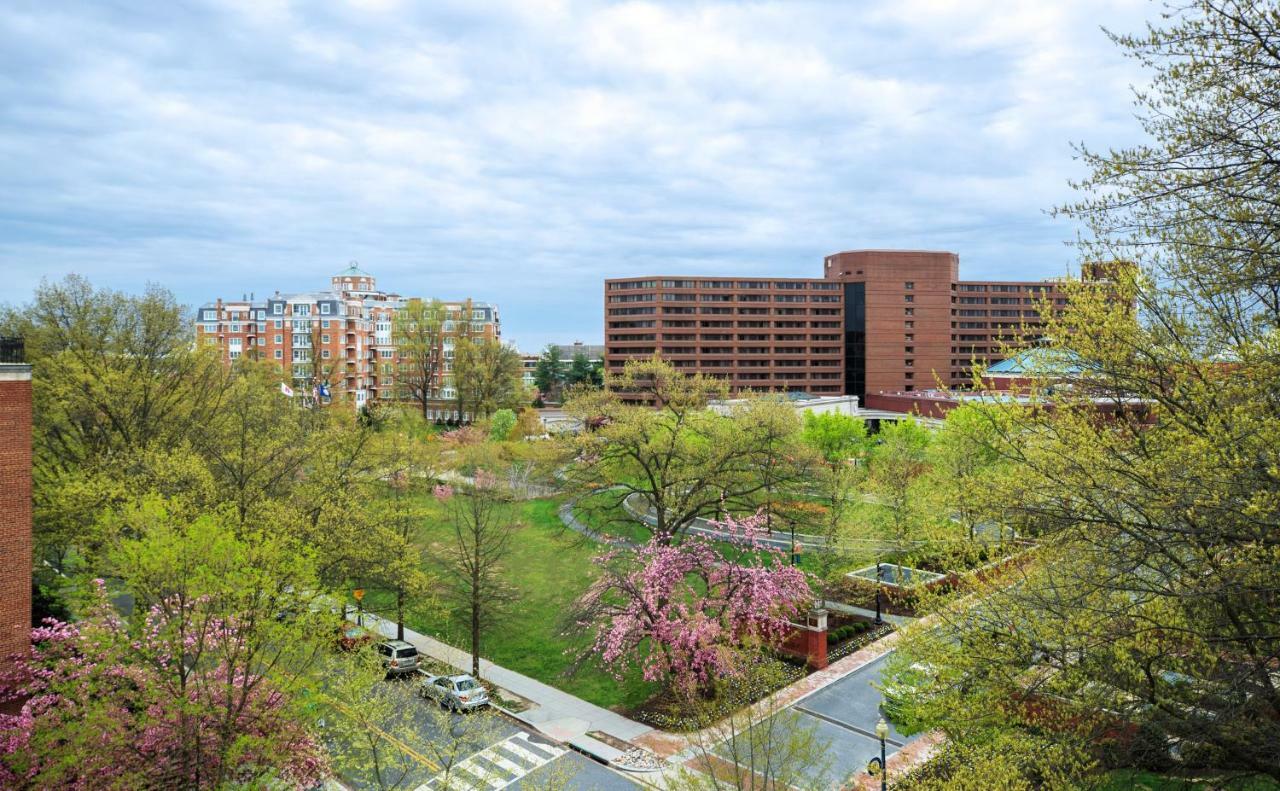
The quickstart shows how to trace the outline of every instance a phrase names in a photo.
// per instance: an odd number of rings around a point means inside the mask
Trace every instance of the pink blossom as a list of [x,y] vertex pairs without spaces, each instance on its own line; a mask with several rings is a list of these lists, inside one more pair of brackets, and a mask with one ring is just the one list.
[[447,501],[452,497],[454,492],[452,487],[446,484],[438,484],[433,489],[433,496],[439,501]]
[[714,523],[749,562],[729,562],[709,539],[691,535],[679,544],[666,544],[656,536],[632,554],[609,553],[596,560],[608,569],[605,581],[587,594],[587,610],[605,614],[596,626],[593,649],[605,664],[612,665],[619,675],[631,664],[639,664],[647,681],[670,679],[677,687],[691,687],[737,672],[733,662],[734,649],[748,642],[776,644],[789,632],[788,622],[814,597],[803,572],[787,564],[783,553],[763,543],[765,517],[759,514],[740,521],[730,518]]

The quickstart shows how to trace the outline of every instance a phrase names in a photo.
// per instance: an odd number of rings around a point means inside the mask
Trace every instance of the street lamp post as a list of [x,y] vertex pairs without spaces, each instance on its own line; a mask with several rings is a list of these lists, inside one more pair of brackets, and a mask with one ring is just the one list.
[[888,725],[882,716],[875,727],[875,732],[880,742],[881,758],[880,774],[881,776],[881,791],[887,791],[886,741],[888,734]]
[[353,595],[357,602],[358,613],[357,618],[357,623],[359,626],[363,626],[363,614],[362,601],[365,591],[361,588],[353,589]]
[[878,626],[883,624],[881,612],[881,562],[877,558],[876,569],[876,579],[877,585],[875,593],[875,619],[874,623]]

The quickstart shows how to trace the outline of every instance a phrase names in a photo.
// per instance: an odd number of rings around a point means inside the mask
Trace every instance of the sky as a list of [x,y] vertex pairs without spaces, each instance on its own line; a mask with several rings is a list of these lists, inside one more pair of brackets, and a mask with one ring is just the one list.
[[1115,147],[1141,141],[1130,92],[1145,76],[1100,29],[1134,32],[1161,10],[1146,0],[842,0],[762,2],[577,2],[573,0],[128,1],[8,0],[0,15],[0,302],[25,303],[41,280],[79,272],[95,284],[132,292],[158,282],[193,307],[215,297],[326,289],[329,276],[356,260],[389,292],[498,303],[505,338],[532,352],[551,342],[601,342],[604,277],[664,274],[818,277],[826,253],[863,248],[942,249],[959,253],[962,277],[1036,279],[1063,275],[1075,261],[1075,226],[1046,212],[1074,196],[1068,181],[1085,173],[1071,146]]

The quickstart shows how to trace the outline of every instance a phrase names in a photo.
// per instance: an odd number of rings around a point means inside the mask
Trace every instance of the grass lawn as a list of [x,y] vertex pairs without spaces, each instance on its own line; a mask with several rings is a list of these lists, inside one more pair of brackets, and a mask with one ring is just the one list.
[[[644,682],[636,671],[621,683],[598,668],[585,667],[572,676],[563,675],[573,658],[566,653],[587,643],[590,635],[579,634],[570,639],[560,634],[569,606],[599,574],[592,560],[600,548],[585,542],[578,534],[562,530],[557,514],[561,499],[542,499],[513,504],[513,513],[524,525],[513,541],[506,565],[518,596],[508,619],[483,637],[482,657],[604,707],[624,710],[637,706],[659,690],[657,685]],[[413,629],[466,649],[469,641],[466,623],[452,619],[443,604],[433,612],[407,616],[406,623]],[[429,557],[444,556],[452,536],[446,507],[432,500],[425,502],[429,515],[424,521],[422,539]],[[388,595],[371,591],[365,603],[387,614]]]

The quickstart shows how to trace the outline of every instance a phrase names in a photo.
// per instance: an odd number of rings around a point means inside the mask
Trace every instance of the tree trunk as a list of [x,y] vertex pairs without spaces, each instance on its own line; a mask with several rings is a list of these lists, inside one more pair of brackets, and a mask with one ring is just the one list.
[[397,639],[404,641],[404,591],[403,587],[397,587]]
[[476,679],[480,679],[480,658],[479,654],[480,646],[480,610],[479,591],[478,587],[473,587],[473,598],[471,610],[471,636],[472,674]]

